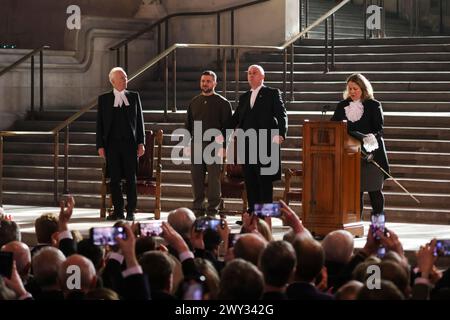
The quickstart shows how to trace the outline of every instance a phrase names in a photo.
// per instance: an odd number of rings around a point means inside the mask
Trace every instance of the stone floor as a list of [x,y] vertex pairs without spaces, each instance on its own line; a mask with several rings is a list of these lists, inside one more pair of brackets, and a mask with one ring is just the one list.
[[[386,227],[395,231],[398,235],[409,258],[414,259],[414,252],[423,244],[429,241],[433,238],[450,238],[450,225],[437,225],[402,223],[391,223],[387,222]],[[5,213],[12,215],[14,220],[18,223],[21,229],[23,241],[30,245],[34,245],[36,241],[34,233],[34,219],[43,213],[51,212],[57,214],[59,213],[59,208],[53,207],[38,207],[28,206],[4,205]],[[107,226],[112,225],[112,223],[99,218],[99,209],[91,209],[75,208],[73,216],[70,223],[69,228],[77,230],[85,237],[88,237],[90,227]],[[290,228],[282,226],[281,220],[277,219],[272,219],[274,239],[281,239],[283,235]],[[227,221],[231,228],[233,233],[239,232],[240,226],[235,223],[240,218],[237,216],[228,216]],[[136,221],[144,221],[152,219],[153,214],[140,213],[136,215]],[[355,248],[361,248],[365,245],[366,237],[355,238]],[[161,218],[166,221],[168,212],[161,212]],[[365,235],[369,227],[369,222],[364,222]],[[450,258],[443,259],[442,263],[450,265]]]

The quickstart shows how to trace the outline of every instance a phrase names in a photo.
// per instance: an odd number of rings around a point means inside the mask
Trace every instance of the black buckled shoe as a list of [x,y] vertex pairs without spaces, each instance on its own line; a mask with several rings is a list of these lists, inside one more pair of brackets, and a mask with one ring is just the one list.
[[127,213],[126,220],[129,221],[133,221],[135,220],[134,213]]

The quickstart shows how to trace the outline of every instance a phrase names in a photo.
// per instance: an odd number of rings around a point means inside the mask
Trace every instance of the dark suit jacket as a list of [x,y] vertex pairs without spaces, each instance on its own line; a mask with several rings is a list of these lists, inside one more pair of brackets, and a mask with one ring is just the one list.
[[[287,113],[279,90],[274,88],[263,86],[258,93],[253,108],[251,116],[253,117],[256,124],[255,129],[279,129],[279,135],[286,139],[288,124],[287,117]],[[244,129],[243,124],[251,109],[250,106],[251,91],[249,90],[240,96],[238,106],[232,117],[226,126],[226,128],[233,129],[239,128]],[[277,180],[281,179],[281,158],[278,172],[273,176],[273,180]],[[271,137],[268,135],[267,140],[267,144],[270,150]]]
[[[96,136],[96,149],[103,148],[107,149],[108,137],[113,119],[113,113],[114,95],[112,91],[98,97],[98,103]],[[122,108],[126,108],[128,121],[130,125],[136,145],[141,144],[145,144],[145,139],[144,122],[141,103],[139,95],[137,92],[130,91],[126,91],[126,96],[130,105],[128,106],[123,105]]]

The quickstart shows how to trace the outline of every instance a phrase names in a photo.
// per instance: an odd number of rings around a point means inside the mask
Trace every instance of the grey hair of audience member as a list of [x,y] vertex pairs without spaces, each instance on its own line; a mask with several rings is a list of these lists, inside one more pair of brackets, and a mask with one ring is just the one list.
[[346,264],[350,261],[353,254],[354,245],[353,236],[351,233],[345,230],[335,230],[326,235],[322,242],[322,246],[325,254],[325,260],[328,261]]
[[193,224],[196,219],[195,215],[192,210],[183,207],[174,210],[169,213],[167,221],[179,234],[188,239],[190,238],[190,234],[191,230]]

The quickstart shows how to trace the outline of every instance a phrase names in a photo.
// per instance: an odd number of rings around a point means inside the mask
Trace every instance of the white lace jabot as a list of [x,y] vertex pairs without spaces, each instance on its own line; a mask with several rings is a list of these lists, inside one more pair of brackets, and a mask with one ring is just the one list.
[[360,120],[364,112],[364,107],[360,100],[356,100],[358,101],[352,101],[348,106],[344,108],[347,119],[352,122],[356,122],[356,121]]
[[119,91],[114,88],[113,91],[115,98],[113,107],[122,107],[123,104],[125,104],[125,106],[129,106],[129,103],[127,98],[125,94],[125,90],[121,91]]

